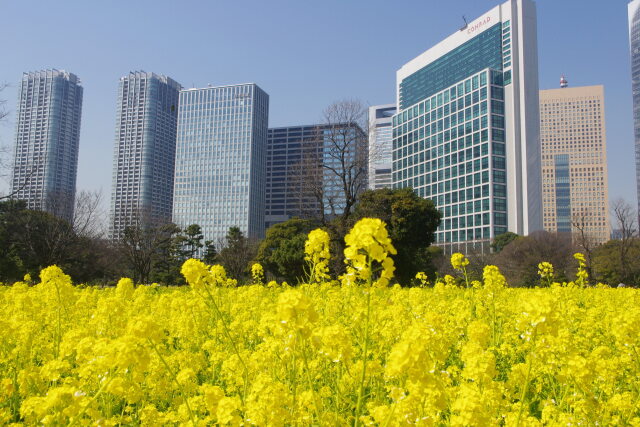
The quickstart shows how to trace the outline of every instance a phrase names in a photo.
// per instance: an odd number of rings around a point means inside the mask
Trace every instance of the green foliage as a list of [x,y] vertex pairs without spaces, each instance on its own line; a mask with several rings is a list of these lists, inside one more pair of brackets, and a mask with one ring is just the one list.
[[393,257],[396,268],[396,276],[400,284],[409,284],[417,272],[433,269],[427,249],[435,240],[435,232],[441,221],[441,215],[431,200],[420,198],[411,188],[391,189],[369,190],[362,194],[353,214],[350,219],[354,223],[358,220],[365,217],[378,218],[386,222],[390,237],[398,253]]
[[496,254],[497,253],[501,252],[508,244],[520,237],[518,234],[511,232],[507,232],[502,234],[495,237],[493,241],[490,246]]
[[205,246],[202,242],[204,237],[201,228],[198,224],[192,224],[188,226],[180,233],[176,236],[177,242],[176,242],[179,247],[179,254],[183,261],[184,260],[195,257],[198,251]]
[[230,277],[237,278],[240,282],[248,277],[248,271],[250,262],[254,259],[258,247],[246,237],[238,227],[231,227],[226,236],[226,245],[221,250],[217,257],[217,259],[223,266],[228,273]]
[[289,284],[295,284],[306,275],[305,270],[306,264],[304,258],[304,247],[308,233],[319,226],[316,221],[296,218],[293,218],[285,222],[272,226],[267,230],[266,237],[259,246],[256,261],[263,265],[266,270],[278,278],[286,280]]
[[68,267],[73,254],[71,250],[76,239],[76,235],[69,223],[46,212],[26,209],[23,202],[15,201],[0,202],[0,221],[1,225],[0,236],[0,246],[2,246],[2,276],[3,280],[20,278],[26,273],[35,274],[45,267],[55,264]]
[[610,284],[612,286],[616,286],[621,283],[637,286],[640,285],[640,239],[634,238],[629,243],[628,254],[621,260],[621,245],[624,243],[620,240],[611,240],[606,243],[595,248],[593,255],[593,270],[597,277],[598,281]]
[[27,271],[20,256],[20,251],[15,238],[15,227],[19,216],[25,209],[25,203],[21,201],[6,201],[0,203],[0,280],[8,282],[20,280]]
[[180,272],[180,268],[185,259],[184,246],[185,237],[182,230],[176,224],[168,223],[157,227],[156,239],[152,254],[152,267],[150,277],[150,281],[166,284],[184,284],[184,280]]
[[538,265],[542,259],[551,263],[554,268],[555,280],[560,282],[568,281],[575,275],[576,265],[573,255],[575,251],[569,234],[557,234],[539,231],[526,236],[518,238],[503,248],[501,252],[495,255],[493,260],[503,273],[511,286],[522,286],[531,287],[539,285]]
[[217,252],[216,248],[213,241],[212,240],[208,240],[204,242],[204,254],[202,259],[206,264],[210,264],[210,265],[215,263],[218,255]]
[[99,280],[107,281],[122,273],[118,255],[108,243],[100,239],[77,235],[70,223],[47,212],[27,209],[23,201],[8,200],[0,203],[0,281],[6,282],[20,280],[28,273],[35,278],[41,269],[54,264],[63,267],[77,281],[87,282]]

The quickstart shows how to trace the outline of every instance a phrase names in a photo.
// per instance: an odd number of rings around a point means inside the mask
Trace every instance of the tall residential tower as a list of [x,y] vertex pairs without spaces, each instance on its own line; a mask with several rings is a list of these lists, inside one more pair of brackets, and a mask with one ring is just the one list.
[[14,198],[26,201],[27,208],[45,210],[59,217],[70,221],[73,216],[75,197],[80,128],[83,92],[80,80],[76,75],[65,71],[51,70],[23,73],[19,94],[11,192]]
[[543,214],[545,231],[579,233],[594,244],[604,243],[610,239],[610,232],[608,204],[608,191],[604,102],[604,86],[593,86],[568,88],[563,76],[563,88],[540,91],[540,102],[543,188]]
[[395,187],[412,187],[421,196],[432,199],[444,216],[437,232],[437,243],[450,247],[477,245],[483,248],[497,235],[510,231],[523,235],[542,229],[542,222],[536,12],[535,4],[530,0],[511,0],[494,8],[403,66],[397,73],[397,100],[399,111],[393,119],[393,182]]
[[172,213],[174,169],[179,91],[181,87],[179,83],[165,76],[140,71],[136,71],[120,78],[118,93],[115,146],[114,151],[110,227],[109,234],[112,239],[119,239],[126,227],[137,225],[155,225],[170,222]]
[[194,223],[201,226],[205,240],[211,240],[217,245],[226,235],[230,227],[238,227],[248,238],[258,238],[264,236],[265,218],[265,181],[269,96],[255,84],[235,85],[184,90],[180,92],[174,194],[173,221],[182,228]]

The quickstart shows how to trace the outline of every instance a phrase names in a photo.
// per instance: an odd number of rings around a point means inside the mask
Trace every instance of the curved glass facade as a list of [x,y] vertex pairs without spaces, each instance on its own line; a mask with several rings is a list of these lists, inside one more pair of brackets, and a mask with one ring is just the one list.
[[74,209],[83,89],[78,77],[71,73],[55,70],[45,70],[22,74],[18,104],[12,184],[12,192],[15,198],[26,201],[28,208],[45,210],[55,215],[70,221],[73,217]]
[[174,168],[178,103],[180,84],[165,76],[139,71],[120,78],[118,94],[118,101],[114,155],[110,226],[110,238],[115,239],[120,238],[125,228],[142,223],[153,224],[170,223],[172,212]]

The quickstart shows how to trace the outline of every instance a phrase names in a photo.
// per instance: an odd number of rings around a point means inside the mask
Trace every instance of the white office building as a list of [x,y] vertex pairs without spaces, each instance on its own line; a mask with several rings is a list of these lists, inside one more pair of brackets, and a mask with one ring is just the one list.
[[463,250],[470,245],[483,247],[496,236],[509,231],[524,235],[542,229],[541,162],[539,134],[539,109],[536,8],[532,0],[511,0],[492,9],[403,66],[397,72],[397,94],[398,114],[393,117],[393,182],[395,188],[412,187],[420,195],[433,201],[444,216],[436,235],[439,244]]
[[392,188],[392,177],[391,173],[392,165],[392,116],[397,113],[397,108],[395,104],[380,105],[369,107],[369,178],[368,176],[369,189]]

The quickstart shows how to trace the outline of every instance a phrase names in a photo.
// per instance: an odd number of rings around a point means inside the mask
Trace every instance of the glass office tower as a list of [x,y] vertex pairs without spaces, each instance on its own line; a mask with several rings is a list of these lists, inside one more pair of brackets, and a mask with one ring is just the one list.
[[230,227],[238,227],[248,238],[259,238],[264,235],[265,219],[265,190],[266,156],[269,98],[267,94],[255,84],[235,85],[184,90],[180,92],[174,192],[173,221],[182,228],[194,223],[201,226],[205,240],[212,240],[217,246],[222,242]]
[[27,207],[31,209],[45,210],[61,218],[72,221],[74,210],[83,90],[80,80],[76,75],[65,71],[51,70],[23,73],[19,92],[13,169],[11,189],[14,198],[26,201]]
[[294,217],[307,218],[319,218],[321,214],[321,204],[317,197],[321,188],[322,181],[321,176],[323,139],[321,128],[317,125],[282,127],[268,129],[267,151],[266,186],[266,206],[265,229]]
[[633,0],[628,5],[629,32],[631,63],[632,91],[633,97],[634,135],[635,147],[636,181],[638,208],[638,212],[640,217],[640,0]]
[[395,104],[387,104],[369,107],[369,176],[368,181],[370,189],[392,188],[392,129],[392,116],[397,113],[397,108]]
[[432,199],[444,216],[437,232],[437,242],[453,250],[469,250],[469,245],[484,249],[495,236],[510,231],[523,235],[542,228],[542,215],[536,20],[535,4],[529,0],[512,0],[496,7],[403,66],[397,73],[397,90],[399,113],[393,117],[393,187],[412,187],[420,196]]
[[178,101],[180,84],[168,77],[138,70],[120,78],[118,93],[116,129],[116,137],[114,151],[110,227],[109,234],[112,239],[119,239],[127,226],[157,225],[171,222]]

